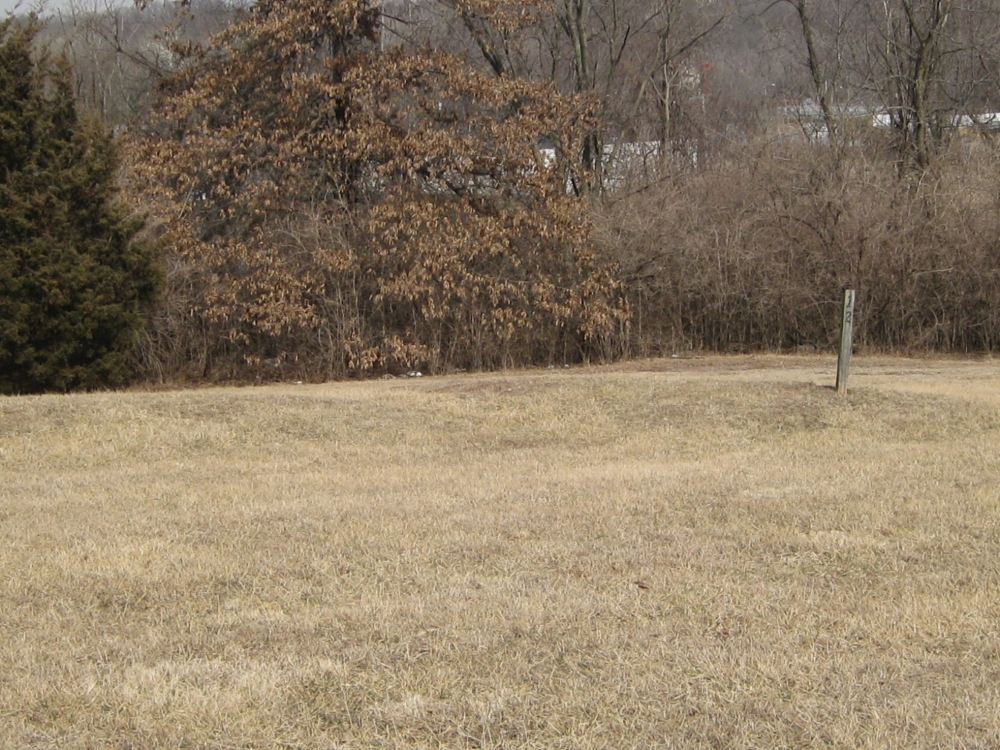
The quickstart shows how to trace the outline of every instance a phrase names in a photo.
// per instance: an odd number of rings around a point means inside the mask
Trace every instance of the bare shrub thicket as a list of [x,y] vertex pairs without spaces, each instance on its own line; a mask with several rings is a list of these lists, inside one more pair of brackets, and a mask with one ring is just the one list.
[[635,353],[649,355],[692,349],[731,351],[833,347],[839,335],[841,289],[851,287],[859,290],[855,341],[871,349],[971,351],[993,350],[1000,341],[1000,207],[995,187],[1000,168],[996,146],[977,137],[956,138],[928,171],[900,178],[897,159],[868,133],[867,147],[838,150],[814,144],[759,143],[720,161],[709,170],[607,202],[597,222],[604,251],[617,257],[631,298]]

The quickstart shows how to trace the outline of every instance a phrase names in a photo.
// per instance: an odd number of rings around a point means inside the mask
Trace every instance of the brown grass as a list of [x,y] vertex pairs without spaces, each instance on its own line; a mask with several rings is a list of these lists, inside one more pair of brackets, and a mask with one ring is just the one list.
[[844,399],[832,392],[833,358],[749,357],[659,361],[601,369],[247,389],[0,399],[0,746],[14,748],[322,748],[435,747],[554,748],[992,748],[1000,745],[1000,370],[993,361],[855,359],[851,393]]

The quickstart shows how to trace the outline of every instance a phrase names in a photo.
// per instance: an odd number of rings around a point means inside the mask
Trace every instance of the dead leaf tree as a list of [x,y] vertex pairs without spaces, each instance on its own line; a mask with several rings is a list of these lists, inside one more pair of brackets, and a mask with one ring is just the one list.
[[132,149],[132,174],[173,242],[193,317],[208,337],[206,369],[225,361],[230,369],[267,362],[323,376],[414,367],[485,367],[613,355],[628,315],[615,280],[590,251],[585,207],[565,190],[580,165],[545,160],[538,146],[541,137],[559,146],[558,153],[575,153],[591,119],[584,100],[558,95],[550,86],[487,76],[442,53],[381,48],[379,7],[365,0],[262,0],[242,19],[197,52],[165,86],[159,107]]

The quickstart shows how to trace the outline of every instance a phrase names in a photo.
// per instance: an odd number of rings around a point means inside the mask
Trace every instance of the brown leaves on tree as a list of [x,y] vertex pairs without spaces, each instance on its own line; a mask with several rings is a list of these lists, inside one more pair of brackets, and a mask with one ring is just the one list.
[[[314,374],[333,375],[374,369],[482,367],[610,355],[628,316],[616,280],[591,252],[585,206],[566,189],[581,173],[574,158],[593,119],[588,100],[561,96],[548,86],[485,76],[443,53],[380,51],[377,8],[364,0],[262,2],[195,56],[177,76],[166,83],[154,118],[134,140],[130,162],[138,188],[171,240],[184,313],[201,321],[205,356],[247,361],[297,359]],[[542,157],[543,141],[558,155],[554,161]]]

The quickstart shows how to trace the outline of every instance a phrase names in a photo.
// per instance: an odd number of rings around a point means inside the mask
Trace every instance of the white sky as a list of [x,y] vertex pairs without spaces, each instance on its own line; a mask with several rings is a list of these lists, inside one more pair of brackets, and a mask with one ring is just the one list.
[[[7,12],[14,10],[16,6],[18,13],[26,12],[38,6],[38,0],[0,0],[0,15],[6,16]],[[45,9],[49,11],[59,7],[68,4],[68,0],[48,0],[45,4]]]
[[108,5],[116,6],[120,4],[122,0],[0,0],[0,17],[6,16],[7,12],[17,8],[17,13],[25,13],[32,9],[41,9],[41,14],[44,15],[74,4],[78,7],[86,9],[102,8]]

